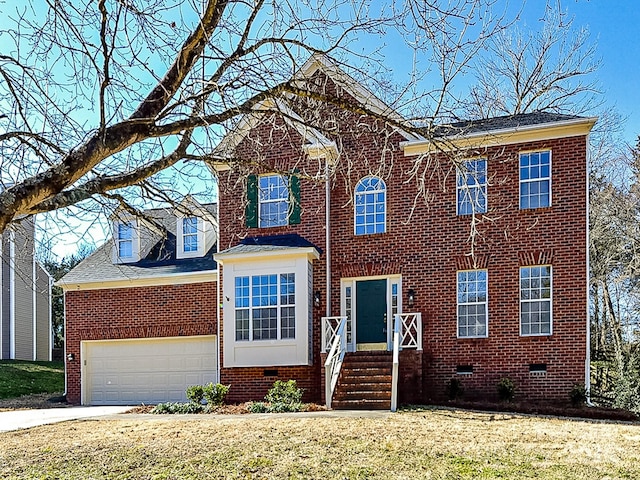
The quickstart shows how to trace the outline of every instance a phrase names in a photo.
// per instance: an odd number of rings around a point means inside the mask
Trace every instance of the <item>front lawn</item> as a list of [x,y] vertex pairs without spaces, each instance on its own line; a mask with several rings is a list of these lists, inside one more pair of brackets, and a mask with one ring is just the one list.
[[395,413],[377,414],[367,417],[348,413],[326,414],[198,415],[120,415],[115,418],[69,422],[0,434],[0,479],[102,479],[452,479],[640,479],[640,425],[632,424],[439,409]]
[[42,393],[60,393],[64,391],[64,366],[63,362],[39,362],[7,360],[2,360],[0,363],[0,399],[13,398],[28,395]]

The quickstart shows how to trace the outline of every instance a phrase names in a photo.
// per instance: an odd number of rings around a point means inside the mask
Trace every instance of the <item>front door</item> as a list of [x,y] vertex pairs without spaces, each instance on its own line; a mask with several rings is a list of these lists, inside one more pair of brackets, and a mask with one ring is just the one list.
[[377,280],[356,281],[356,344],[378,344],[387,342],[387,279],[381,279]]

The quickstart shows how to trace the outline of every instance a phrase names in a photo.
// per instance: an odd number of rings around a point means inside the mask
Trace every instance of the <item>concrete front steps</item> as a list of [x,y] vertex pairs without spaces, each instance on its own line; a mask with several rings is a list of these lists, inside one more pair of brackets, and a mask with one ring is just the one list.
[[352,409],[389,410],[391,405],[392,352],[384,351],[360,351],[346,354],[331,405],[333,409],[340,409],[345,410]]

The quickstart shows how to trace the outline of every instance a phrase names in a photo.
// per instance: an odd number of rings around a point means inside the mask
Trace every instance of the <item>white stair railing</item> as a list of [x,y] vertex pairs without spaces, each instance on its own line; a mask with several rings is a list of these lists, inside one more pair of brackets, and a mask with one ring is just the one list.
[[[326,404],[327,410],[331,408],[332,399],[339,376],[344,357],[347,349],[346,329],[347,317],[337,317],[341,319],[335,332],[329,353],[325,362],[325,390]],[[324,331],[323,332],[323,338],[325,338]],[[324,328],[325,322],[322,323]]]
[[397,410],[398,396],[398,382],[399,360],[399,356],[401,332],[401,327],[402,323],[401,319],[401,315],[396,314],[394,319],[393,340],[393,353],[392,374],[391,397],[391,402],[390,409],[393,413]]
[[398,400],[399,355],[400,349],[411,349],[422,350],[422,324],[421,313],[406,313],[404,314],[396,314],[394,317],[393,342],[392,340],[393,350],[391,404],[390,408],[393,413],[397,410]]
[[333,317],[322,317],[321,342],[322,342],[321,349],[322,352],[328,352],[331,348],[336,335],[338,329],[342,320],[346,320],[347,317],[335,316]]
[[400,346],[404,349],[411,349],[422,350],[422,324],[421,313],[406,313],[402,314],[396,314],[396,322],[399,317],[401,323],[400,328]]

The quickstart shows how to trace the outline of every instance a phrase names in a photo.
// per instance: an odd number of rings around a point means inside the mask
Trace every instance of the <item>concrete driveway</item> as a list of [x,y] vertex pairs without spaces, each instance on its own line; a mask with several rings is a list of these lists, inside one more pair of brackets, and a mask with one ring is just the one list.
[[131,406],[90,406],[86,407],[76,407],[26,410],[20,410],[0,412],[0,432],[4,432],[29,428],[36,426],[78,419],[91,418],[123,413],[131,409]]

